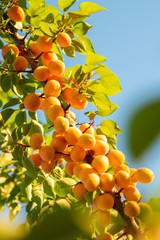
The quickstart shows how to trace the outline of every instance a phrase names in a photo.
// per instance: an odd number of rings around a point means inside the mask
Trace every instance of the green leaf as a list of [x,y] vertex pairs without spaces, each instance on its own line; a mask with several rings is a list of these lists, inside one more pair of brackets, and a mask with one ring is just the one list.
[[82,51],[86,51],[86,47],[83,41],[84,40],[82,40],[79,38],[75,38],[73,39],[72,40],[72,44],[75,48],[75,50],[81,52]]
[[72,12],[68,12],[69,16],[74,20],[78,19],[79,18],[84,18],[88,16],[89,16],[89,14],[85,14],[79,11],[70,11]]
[[40,0],[37,2],[33,0],[28,0],[28,2],[30,5],[30,6],[38,8],[39,7],[45,5],[45,0]]
[[4,123],[9,119],[14,112],[16,110],[14,110],[10,108],[3,110],[1,113],[3,120]]
[[95,111],[88,111],[90,112],[85,112],[85,114],[88,118],[89,116],[90,121],[91,121],[95,118],[96,114]]
[[0,168],[4,167],[12,163],[12,155],[9,153],[4,153],[6,154],[2,154],[0,157]]
[[17,203],[14,203],[9,206],[10,211],[9,215],[10,221],[12,221],[22,208],[22,206],[21,205]]
[[25,111],[19,111],[15,118],[15,122],[17,125],[18,126],[22,125],[23,123],[27,121],[27,116]]
[[98,107],[97,115],[103,117],[105,117],[111,114],[118,108],[119,108],[119,106],[110,101],[110,109],[109,110],[105,110]]
[[66,1],[63,0],[59,0],[58,3],[58,7],[64,11],[66,11],[78,0],[64,0]]
[[74,58],[75,58],[75,47],[71,45],[71,46],[63,48],[63,52],[68,56]]
[[105,61],[107,58],[101,55],[95,53],[91,53],[87,56],[86,61],[86,63],[89,65],[95,65]]
[[23,124],[22,130],[23,128],[23,134],[24,136],[28,135],[29,131],[30,132],[32,125],[32,121],[31,123]]
[[98,107],[104,110],[110,110],[111,106],[110,102],[106,94],[99,92],[101,93],[96,93],[93,95],[93,99],[97,107]]
[[4,46],[3,42],[4,41],[0,40],[0,48],[1,50]]
[[14,106],[20,103],[20,100],[16,98],[14,98],[10,99],[6,104],[5,103],[2,109],[6,109],[6,108]]
[[38,184],[32,187],[32,200],[37,203],[38,207],[41,207],[43,203],[43,185],[42,184]]
[[54,185],[54,190],[59,197],[66,197],[67,195],[68,194],[72,192],[72,188],[70,187],[73,187],[76,183],[73,179],[67,178],[62,178],[64,179],[57,180]]
[[98,12],[103,10],[107,10],[106,8],[102,7],[95,3],[91,2],[83,2],[79,7],[79,11],[85,14],[89,14],[90,16],[90,14]]
[[73,31],[74,35],[78,36],[79,37],[84,36],[89,30],[89,29],[93,27],[94,26],[92,26],[85,22],[79,22],[81,23],[76,23],[74,26]]
[[7,60],[7,63],[12,64],[14,61],[16,57],[15,52],[14,53],[13,49],[11,49],[5,54],[4,59]]
[[54,181],[51,177],[47,177],[44,182],[43,185],[44,190],[44,194],[47,195],[44,197],[47,197],[51,199],[55,199],[54,185]]
[[43,135],[44,132],[43,127],[40,123],[35,120],[32,120],[32,123],[31,128],[29,132],[30,137],[33,133],[41,133]]
[[36,178],[37,174],[36,168],[34,166],[33,161],[29,158],[24,158],[22,159],[22,163],[24,167],[25,168],[26,168],[28,176],[34,178]]
[[64,210],[70,210],[71,208],[71,206],[69,202],[65,199],[58,199],[55,203],[56,206],[57,204],[56,208],[58,206],[60,208]]
[[1,85],[2,89],[4,92],[7,92],[11,89],[12,85],[11,78],[8,74],[7,76],[3,77],[1,81]]
[[81,39],[83,42],[85,46],[86,50],[82,52],[81,50],[81,52],[82,54],[87,55],[88,55],[89,52],[93,52],[94,54],[95,50],[94,52],[94,48],[90,40],[88,40],[90,39],[85,36],[78,38]]
[[105,135],[110,136],[115,135],[116,133],[116,135],[123,132],[118,126],[117,123],[112,120],[108,119],[107,120],[103,120],[100,125],[100,129]]
[[26,1],[27,0],[20,0],[18,3],[19,6],[25,9],[27,8]]

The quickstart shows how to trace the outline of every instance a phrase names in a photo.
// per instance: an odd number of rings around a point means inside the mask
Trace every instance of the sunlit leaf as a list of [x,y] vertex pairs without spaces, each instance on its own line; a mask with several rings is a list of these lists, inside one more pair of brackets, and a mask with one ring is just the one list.
[[100,125],[100,129],[105,135],[109,136],[121,133],[124,132],[118,127],[117,123],[112,120],[108,119],[107,120],[103,120]]
[[78,0],[64,0],[66,1],[63,0],[59,0],[58,3],[58,7],[64,11],[66,11]]
[[106,8],[102,7],[95,3],[91,2],[85,2],[81,3],[81,4],[79,8],[79,11],[85,14],[89,14],[90,16],[90,14],[98,12],[103,10],[107,10]]

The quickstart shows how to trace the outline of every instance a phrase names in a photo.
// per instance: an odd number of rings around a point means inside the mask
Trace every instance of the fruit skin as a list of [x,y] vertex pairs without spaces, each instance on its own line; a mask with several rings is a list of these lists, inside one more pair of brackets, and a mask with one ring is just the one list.
[[127,172],[123,171],[121,171],[117,172],[117,174],[115,175],[115,179],[116,183],[119,187],[123,188],[127,187],[130,183],[130,176]]
[[38,110],[40,106],[41,102],[39,97],[37,97],[39,96],[33,93],[31,93],[27,95],[24,100],[24,107],[31,112],[34,112]]
[[124,171],[128,173],[129,175],[130,173],[130,169],[127,165],[123,164],[121,164],[121,165],[114,168],[114,175],[118,174],[117,173],[117,172],[122,171]]
[[89,175],[89,174],[93,173],[98,174],[97,171],[92,168],[84,168],[84,170],[83,168],[79,174],[79,179],[84,183],[86,179]]
[[64,136],[58,135],[54,137],[52,143],[53,146],[56,151],[61,152],[62,152],[67,148],[68,144],[65,139]]
[[42,135],[43,134],[37,133],[33,133],[35,134],[32,134],[29,140],[29,143],[32,149],[36,150],[41,148],[44,144],[45,139],[44,138]]
[[57,98],[53,97],[48,97],[43,101],[42,105],[42,109],[45,114],[47,114],[48,110],[49,107],[54,105],[58,105],[61,106],[61,104],[59,100]]
[[50,74],[48,68],[45,66],[41,66],[37,67],[34,71],[34,75],[35,79],[37,79],[39,81],[45,81],[49,78]]
[[81,177],[79,177],[82,170],[87,168],[92,169],[91,165],[87,163],[83,162],[82,162],[78,164],[74,167],[73,172],[74,170],[74,175],[79,178]]
[[111,216],[109,212],[107,211],[103,212],[105,211],[98,211],[96,215],[98,224],[103,227],[107,227],[111,222]]
[[48,109],[47,113],[48,117],[50,120],[50,121],[54,122],[57,117],[60,116],[64,117],[64,111],[62,107],[58,105],[52,105],[54,106],[51,105]]
[[66,33],[59,33],[57,36],[56,40],[58,45],[61,47],[67,47],[71,45],[71,40],[70,36]]
[[25,71],[28,65],[28,63],[26,59],[22,56],[17,56],[14,61],[13,64],[13,68],[17,71]]
[[63,98],[65,102],[70,103],[73,96],[77,94],[77,93],[76,89],[66,88],[65,88],[62,93]]
[[83,183],[80,182],[76,184],[73,189],[74,196],[79,200],[84,200],[84,196],[87,192],[87,190],[85,188]]
[[5,55],[11,48],[13,50],[16,56],[18,56],[19,52],[19,50],[15,45],[11,44],[8,44],[4,46],[2,50],[2,55],[3,59]]
[[109,166],[109,162],[107,157],[103,155],[99,155],[95,157],[94,158],[91,164],[91,165],[99,174],[102,173],[106,172]]
[[54,127],[57,132],[58,133],[62,133],[66,132],[69,128],[69,122],[67,118],[60,116],[59,116],[55,119],[54,123]]
[[75,94],[77,95],[73,95],[73,97],[71,99],[70,103],[73,108],[77,110],[81,110],[85,109],[87,105],[87,101],[85,97],[86,96],[84,96],[80,94]]
[[107,139],[105,135],[103,135],[99,134],[101,135],[96,135],[95,138],[96,140],[100,140],[106,142],[107,144]]
[[120,166],[125,160],[125,154],[124,156],[123,152],[120,151],[115,149],[113,149],[109,151],[107,155],[108,159],[109,159],[110,165],[111,165],[115,167]]
[[127,204],[127,205],[124,206],[124,212],[126,216],[130,217],[134,217],[138,216],[140,212],[140,208],[137,202],[133,201],[129,201]]
[[35,153],[34,153],[30,155],[30,159],[33,161],[34,165],[34,167],[42,166],[41,165],[42,160],[38,152],[37,152]]
[[61,86],[59,82],[55,80],[51,80],[47,82],[44,88],[44,93],[46,97],[59,97],[59,96],[61,93]]
[[93,148],[94,152],[94,156],[101,155],[106,155],[106,154],[109,150],[109,145],[105,142],[100,140],[96,140],[96,142]]
[[41,147],[39,151],[40,157],[41,157],[43,161],[52,161],[54,159],[55,151],[55,150],[52,146],[48,145],[45,145]]
[[151,170],[147,168],[141,168],[137,170],[135,174],[135,176],[138,182],[139,181],[141,183],[145,184],[149,183],[154,179],[154,175],[152,171],[153,170]]
[[91,192],[96,190],[96,188],[97,190],[100,184],[100,179],[98,175],[99,174],[94,173],[90,173],[86,179],[85,178],[84,185],[87,190],[87,191],[91,191]]
[[86,155],[86,153],[85,149],[77,145],[73,146],[73,147],[70,153],[70,158],[71,156],[72,161],[79,162],[83,161]]
[[40,36],[37,41],[37,45],[38,47],[41,51],[42,52],[49,52],[52,48],[52,41],[50,37],[46,36],[42,35],[44,36]]
[[47,66],[48,68],[48,65],[51,61],[56,60],[58,60],[57,55],[51,51],[47,52],[44,52],[41,57],[41,58],[43,65]]
[[73,168],[74,170],[74,167],[78,164],[75,162],[67,162],[65,166],[65,170],[68,175],[70,176],[74,175]]
[[65,69],[65,65],[62,61],[58,60],[54,60],[52,61],[48,64],[48,68],[50,73],[56,75],[56,76],[62,74],[63,73]]
[[23,9],[19,6],[15,5],[12,5],[9,9],[7,15],[8,13],[8,17],[13,21],[16,22],[20,22],[24,20],[25,16]]
[[69,128],[65,133],[65,138],[68,143],[68,144],[73,145],[77,144],[78,142],[79,137],[82,135],[81,131],[76,127],[69,127]]
[[107,193],[102,193],[104,194],[99,195],[97,199],[97,205],[99,209],[103,211],[107,211],[109,209],[113,207],[114,203],[114,199],[111,194]]
[[115,185],[115,177],[109,173],[105,173],[101,175],[100,178],[100,187],[102,191],[111,191]]
[[113,240],[113,236],[109,233],[100,233],[102,234],[98,235],[97,240]]
[[78,143],[78,145],[82,147],[82,148],[91,149],[94,147],[96,141],[94,136],[93,135],[88,133],[86,133],[82,134],[79,138]]
[[54,169],[55,165],[55,161],[51,160],[53,161],[42,161],[41,164],[42,169],[46,174],[49,173]]
[[36,42],[32,42],[30,45],[30,50],[34,57],[35,56],[36,57],[40,55],[42,51],[41,52],[41,48],[40,50],[37,45],[37,40]]
[[79,129],[80,129],[83,134],[84,132],[87,133],[94,135],[94,129],[90,124],[86,123],[85,123],[81,125]]
[[124,187],[123,193],[124,197],[129,201],[137,201],[135,202],[139,201],[139,198],[140,200],[141,195],[138,189],[135,187],[131,185],[129,186],[125,188]]

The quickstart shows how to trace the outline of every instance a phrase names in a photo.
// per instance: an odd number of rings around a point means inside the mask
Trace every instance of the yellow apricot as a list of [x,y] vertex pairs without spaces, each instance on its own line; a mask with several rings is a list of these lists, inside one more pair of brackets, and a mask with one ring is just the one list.
[[117,185],[122,188],[123,188],[127,187],[130,183],[130,176],[127,172],[123,171],[118,171],[115,176],[115,180]]
[[75,166],[73,170],[74,171],[74,175],[80,179],[80,177],[79,176],[82,170],[88,168],[92,169],[91,165],[87,163],[81,162]]
[[101,135],[96,135],[95,138],[96,140],[100,140],[106,142],[107,144],[107,139],[105,135],[99,134]]
[[66,162],[73,162],[71,158],[70,157],[70,153],[72,149],[72,147],[67,147],[63,152],[63,157]]
[[42,110],[42,104],[45,99],[45,98],[40,96],[43,94],[39,93],[36,93],[36,94],[39,98],[40,101],[40,105],[38,109],[41,110]]
[[74,170],[74,167],[78,164],[75,162],[67,162],[65,166],[65,170],[68,175],[70,176],[74,175],[73,168]]
[[98,194],[94,199],[92,203],[92,206],[93,210],[98,211],[99,209],[97,204],[98,196]]
[[30,49],[33,56],[36,57],[40,55],[42,51],[41,52],[41,48],[40,50],[37,45],[37,40],[36,42],[32,42],[30,45]]
[[75,121],[76,121],[76,115],[73,111],[69,110],[68,112],[70,117]]
[[103,211],[107,211],[109,209],[113,207],[114,203],[114,199],[112,195],[108,193],[104,193],[100,195],[99,196],[97,200],[97,205],[99,209]]
[[55,152],[55,148],[54,150],[53,146],[47,145],[45,145],[41,147],[39,151],[40,156],[43,160],[44,161],[52,161],[54,158]]
[[73,96],[74,95],[78,94],[77,93],[76,89],[69,88],[65,88],[62,93],[63,98],[65,102],[70,103]]
[[76,184],[73,189],[74,196],[79,200],[84,200],[84,196],[87,192],[87,190],[85,188],[83,183],[80,182]]
[[99,155],[95,157],[94,158],[91,164],[91,165],[99,174],[102,173],[106,172],[109,166],[109,162],[107,157],[103,155]]
[[81,132],[77,127],[69,127],[69,128],[65,133],[65,138],[68,143],[68,144],[73,145],[77,144],[78,140],[82,133]]
[[92,168],[87,168],[87,167],[83,169],[82,169],[79,174],[79,179],[84,183],[86,179],[89,175],[89,174],[93,173],[98,174],[97,171]]
[[17,71],[25,71],[28,65],[28,63],[26,59],[27,58],[25,58],[22,56],[17,56],[14,61],[13,64],[13,68]]
[[96,215],[98,224],[103,227],[107,227],[111,222],[111,216],[109,212],[107,211],[98,211]]
[[115,177],[109,173],[105,173],[101,175],[100,178],[100,187],[102,191],[111,191],[115,185]]
[[30,155],[30,159],[33,161],[34,165],[34,167],[36,167],[41,166],[41,162],[42,160],[38,152],[34,153]]
[[25,16],[23,9],[19,6],[15,5],[12,5],[9,9],[7,15],[8,13],[8,17],[13,21],[16,22],[20,22],[24,20]]
[[52,48],[52,41],[50,37],[46,36],[42,35],[44,36],[40,36],[37,41],[37,45],[38,47],[41,51],[42,52],[49,52]]
[[135,174],[137,181],[139,181],[141,183],[145,184],[149,183],[154,179],[154,175],[152,171],[153,170],[151,170],[147,168],[141,168],[137,170]]
[[71,159],[76,162],[80,162],[83,161],[86,155],[86,153],[85,149],[77,145],[73,146],[73,147],[70,153],[70,155]]
[[37,111],[39,109],[41,102],[39,97],[34,93],[31,93],[27,95],[24,100],[24,106],[28,111],[33,112]]
[[56,97],[49,97],[45,99],[42,104],[42,109],[45,114],[47,114],[49,107],[52,106],[57,105],[61,106],[61,102],[60,104],[59,98],[58,100]]
[[53,170],[55,166],[55,161],[53,160],[51,161],[42,161],[41,164],[42,169],[46,174],[51,172]]
[[127,165],[123,164],[119,166],[114,168],[114,175],[116,175],[118,171],[124,171],[128,173],[129,175],[130,173],[130,169]]
[[80,146],[87,149],[92,149],[94,146],[96,141],[94,136],[93,135],[88,133],[85,133],[83,134],[79,137],[78,144]]
[[41,57],[41,58],[43,65],[47,66],[48,68],[48,65],[51,61],[56,60],[58,60],[57,55],[51,51],[47,52],[44,52]]
[[135,187],[131,185],[127,186],[129,187],[124,188],[123,193],[124,197],[129,201],[137,201],[135,202],[139,201],[139,200],[141,196],[140,191]]
[[140,212],[140,208],[137,202],[133,201],[131,201],[127,203],[124,207],[124,212],[126,216],[130,217],[134,217],[138,216]]
[[35,149],[39,149],[44,145],[44,141],[45,141],[43,136],[41,136],[43,135],[39,133],[35,133],[33,134],[32,134],[29,140],[29,143],[32,149],[37,150]]
[[41,66],[37,67],[34,71],[34,75],[35,79],[37,79],[39,81],[46,81],[49,77],[50,74],[48,68],[45,66]]
[[67,47],[71,45],[71,40],[70,36],[66,33],[59,33],[57,36],[56,40],[58,45],[61,47]]
[[113,236],[109,233],[101,233],[101,234],[97,236],[97,240],[113,240]]
[[130,171],[131,183],[136,183],[137,181],[136,174],[135,174],[137,170],[138,169],[132,168],[130,168]]
[[59,116],[55,119],[54,123],[54,127],[57,132],[58,133],[62,133],[66,132],[69,128],[69,122],[67,118],[60,116]]
[[100,179],[98,175],[99,174],[93,173],[89,173],[84,182],[84,187],[85,187],[87,191],[91,191],[91,192],[96,190],[96,188],[97,190],[100,184]]
[[46,97],[59,97],[59,96],[61,93],[61,87],[59,82],[55,80],[50,80],[49,82],[48,80],[44,88],[44,93]]
[[100,155],[106,155],[106,154],[109,150],[109,145],[105,142],[100,140],[96,140],[96,142],[93,148],[94,154],[95,156]]
[[50,120],[50,121],[54,122],[57,117],[60,116],[64,117],[64,111],[62,107],[58,105],[51,105],[48,109],[47,113],[48,117]]
[[107,156],[109,160],[110,165],[111,165],[115,167],[120,166],[125,160],[125,155],[120,151],[116,149],[113,149],[108,152]]
[[50,74],[50,76],[48,80],[57,80],[60,84],[62,89],[64,86],[64,84],[66,80],[64,75],[63,74],[57,75]]
[[58,60],[52,60],[48,65],[48,67],[50,74],[59,75],[63,73],[65,69],[65,65],[62,61]]
[[4,46],[2,50],[2,55],[3,59],[5,55],[11,48],[13,50],[16,56],[18,56],[19,52],[19,50],[15,45],[11,44],[8,44]]
[[70,103],[73,108],[77,110],[82,110],[86,108],[87,104],[87,100],[84,95],[78,94],[74,95],[73,95],[71,99]]
[[86,123],[85,123],[81,125],[79,129],[80,129],[82,133],[88,133],[94,135],[94,129],[90,124]]
[[54,137],[52,143],[53,146],[56,151],[61,152],[65,150],[67,148],[68,144],[65,139],[64,136],[58,135]]

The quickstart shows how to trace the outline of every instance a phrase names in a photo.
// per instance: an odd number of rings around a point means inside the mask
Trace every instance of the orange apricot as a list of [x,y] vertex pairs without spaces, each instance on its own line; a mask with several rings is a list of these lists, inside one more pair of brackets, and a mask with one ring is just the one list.
[[62,156],[62,154],[60,153],[56,153],[55,151],[54,159],[52,160],[56,161],[59,160]]
[[114,175],[116,175],[118,171],[124,171],[128,173],[129,175],[130,173],[130,169],[127,165],[123,164],[119,166],[114,168]]
[[89,174],[93,173],[98,174],[97,171],[92,168],[85,168],[81,170],[79,174],[79,179],[84,183],[86,179],[89,175]]
[[97,236],[97,240],[113,240],[113,236],[109,233],[105,232],[107,233],[101,233],[101,234]]
[[54,169],[55,165],[55,161],[51,160],[53,161],[42,161],[41,164],[42,169],[46,174],[49,173]]
[[48,68],[48,65],[51,61],[56,60],[58,60],[57,55],[51,51],[47,52],[44,52],[41,57],[41,58],[43,65],[47,66]]
[[93,148],[94,154],[95,156],[100,155],[106,155],[106,154],[109,150],[109,145],[105,142],[100,140],[96,140],[96,142]]
[[37,45],[37,40],[36,42],[32,42],[30,45],[30,50],[33,56],[36,57],[40,55],[42,51],[41,52],[41,48],[40,50]]
[[46,36],[42,35],[44,36],[40,36],[37,41],[37,45],[38,47],[41,51],[42,52],[49,52],[52,48],[52,41],[50,37]]
[[35,79],[37,79],[39,81],[46,81],[49,77],[50,74],[48,68],[45,66],[41,66],[37,67],[34,71],[34,75]]
[[108,193],[104,193],[100,195],[99,196],[97,200],[97,204],[99,209],[103,211],[107,211],[109,209],[113,207],[114,203],[114,199],[112,195]]
[[59,97],[59,96],[61,93],[61,87],[59,82],[55,80],[51,80],[47,82],[44,88],[44,93],[46,97]]
[[94,199],[92,203],[92,206],[93,210],[98,211],[99,209],[97,204],[98,196],[98,194]]
[[124,188],[123,193],[124,197],[129,201],[137,201],[135,202],[139,201],[139,200],[141,196],[140,191],[135,187],[131,185],[127,186],[129,187]]
[[70,103],[73,96],[74,95],[78,94],[77,93],[76,89],[69,88],[65,88],[62,93],[63,98],[65,102]]
[[132,168],[130,168],[130,171],[131,183],[136,183],[137,181],[136,174],[135,174],[137,170],[138,169]]
[[75,162],[67,162],[65,166],[65,170],[68,175],[70,176],[74,175],[73,168],[74,170],[74,167],[78,164]]
[[78,140],[82,133],[81,132],[79,129],[80,128],[74,127],[69,127],[69,128],[65,133],[65,138],[68,143],[68,144],[73,145],[77,144]]
[[64,136],[60,135],[58,135],[54,137],[52,143],[53,146],[56,151],[61,152],[62,152],[67,148],[68,144],[65,139]]
[[87,163],[81,162],[75,166],[73,170],[74,171],[74,175],[80,179],[80,174],[83,169],[89,169],[87,168],[92,169],[91,165]]
[[54,127],[57,133],[62,133],[66,132],[69,128],[69,122],[67,118],[60,116],[59,116],[55,119],[54,123]]
[[78,143],[78,145],[82,147],[82,148],[91,149],[94,147],[96,141],[94,136],[93,135],[88,133],[86,133],[82,134],[79,138]]
[[56,40],[58,45],[61,47],[67,47],[71,45],[71,40],[70,36],[66,33],[62,32],[64,33],[59,33],[57,36]]
[[139,181],[141,183],[145,184],[149,183],[154,179],[154,175],[152,171],[153,170],[151,170],[147,168],[141,168],[137,170],[135,174],[137,181]]
[[55,148],[54,150],[53,146],[47,145],[45,145],[41,147],[39,151],[40,156],[43,160],[44,161],[52,161],[54,158],[55,152]]
[[57,105],[61,106],[61,102],[60,104],[59,98],[58,100],[56,97],[49,97],[45,99],[42,104],[42,109],[45,114],[47,114],[49,107],[52,106]]
[[45,99],[45,98],[40,96],[43,94],[39,93],[36,93],[36,94],[39,98],[40,101],[40,105],[38,109],[41,110],[42,110],[42,104]]
[[115,185],[115,177],[109,173],[105,173],[101,175],[100,178],[100,187],[102,191],[111,191]]
[[74,95],[73,95],[70,102],[71,105],[74,109],[79,110],[85,109],[87,105],[87,100],[84,95],[78,94]]
[[88,133],[94,135],[94,129],[90,124],[86,123],[85,123],[81,125],[79,129],[80,129],[82,133]]
[[95,157],[94,158],[91,164],[91,165],[99,174],[102,173],[106,172],[109,166],[109,162],[107,157],[103,155],[99,155]]
[[65,65],[62,61],[58,60],[52,60],[48,65],[48,67],[50,74],[59,75],[63,73],[65,69]]
[[111,165],[115,167],[120,166],[125,160],[125,155],[123,154],[124,153],[116,149],[113,149],[109,151],[107,155],[108,159],[109,159],[110,165]]
[[123,188],[127,187],[130,183],[130,176],[127,172],[123,171],[118,171],[115,176],[115,180],[117,185],[122,188]]
[[96,188],[97,190],[100,184],[100,179],[98,175],[99,174],[93,173],[89,173],[84,182],[84,187],[85,187],[87,191],[91,191],[91,192],[96,190]]
[[72,149],[71,147],[67,147],[63,152],[63,157],[66,162],[73,162],[71,158],[70,157],[70,153]]
[[39,133],[35,133],[33,134],[32,134],[29,140],[29,143],[32,149],[37,150],[35,149],[40,149],[44,144],[44,140],[45,142],[43,135]]
[[124,212],[126,216],[130,217],[134,217],[138,216],[140,212],[140,208],[137,202],[133,201],[131,201],[127,203],[124,207]]
[[27,95],[24,100],[24,107],[31,112],[34,112],[38,110],[40,106],[41,103],[39,98],[35,93],[31,93]]
[[107,139],[105,135],[99,134],[101,135],[96,135],[95,138],[96,140],[100,140],[106,142],[107,144]]
[[80,182],[76,184],[73,189],[74,196],[79,200],[84,200],[84,196],[87,192],[87,190],[85,188],[83,183]]
[[40,153],[35,152],[37,153],[34,153],[30,155],[30,159],[33,161],[34,165],[34,167],[36,167],[41,166],[41,162],[42,160],[39,154]]
[[15,5],[12,5],[9,9],[7,15],[8,13],[8,17],[13,21],[16,22],[20,22],[24,20],[25,16],[23,9],[19,6]]
[[86,155],[86,153],[85,149],[77,145],[73,146],[73,147],[70,153],[70,155],[71,159],[76,162],[80,162],[83,161]]
[[48,110],[47,114],[49,119],[50,119],[50,121],[54,122],[57,117],[60,116],[64,117],[64,111],[62,107],[58,105],[53,105],[49,107]]
[[17,71],[25,71],[28,65],[28,63],[26,59],[27,58],[25,58],[22,56],[17,56],[14,61],[13,64],[13,68]]
[[11,48],[13,50],[16,56],[18,56],[19,52],[19,50],[15,45],[11,44],[8,44],[4,46],[2,50],[2,55],[3,59],[5,55]]
[[109,212],[107,211],[98,211],[96,215],[98,224],[103,227],[107,227],[111,222],[111,216]]
[[57,165],[59,165],[63,163],[64,163],[65,160],[63,158],[59,158],[58,160],[57,158]]

